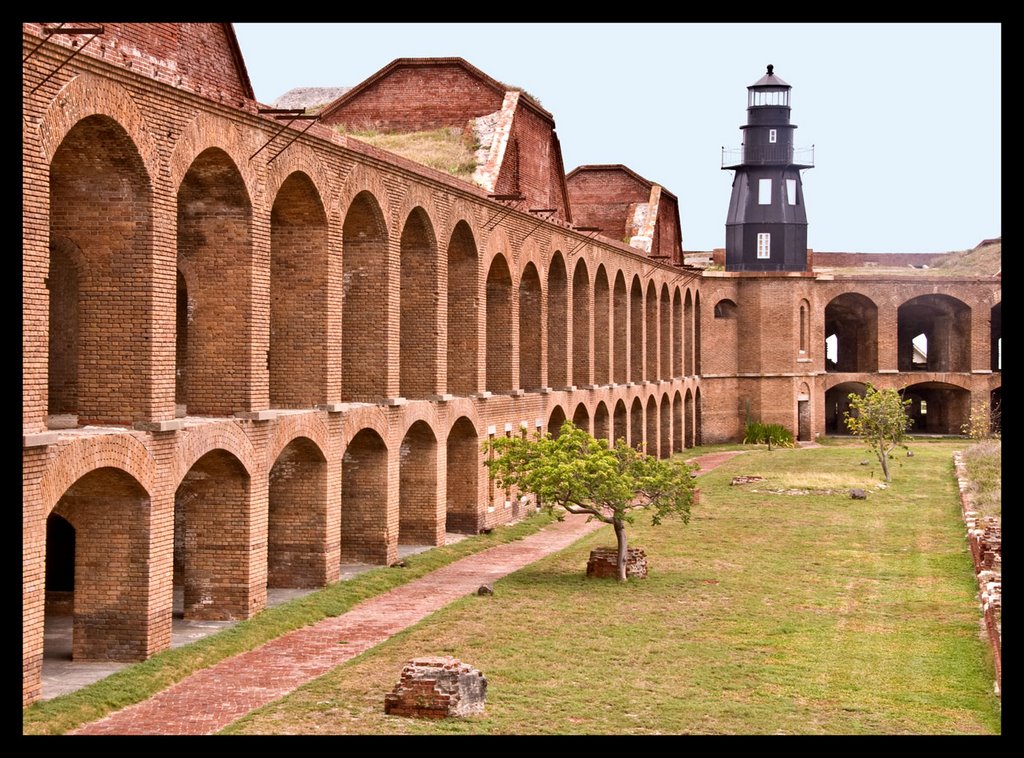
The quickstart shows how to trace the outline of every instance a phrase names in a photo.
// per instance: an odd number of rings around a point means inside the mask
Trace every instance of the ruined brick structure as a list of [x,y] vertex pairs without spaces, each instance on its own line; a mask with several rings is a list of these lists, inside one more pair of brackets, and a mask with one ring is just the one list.
[[[23,701],[39,699],[47,588],[55,601],[72,591],[75,659],[141,660],[170,646],[173,587],[183,588],[185,618],[244,619],[264,609],[268,587],[317,587],[338,579],[343,562],[396,562],[399,544],[440,545],[447,531],[473,533],[521,517],[525,505],[487,480],[480,446],[491,436],[557,429],[566,417],[598,436],[626,439],[664,457],[700,442],[736,438],[746,413],[799,430],[802,437],[827,431],[830,402],[854,383],[915,387],[928,408],[926,423],[952,428],[972,400],[998,390],[1001,376],[992,370],[1000,297],[999,280],[849,278],[813,274],[734,274],[683,269],[677,251],[654,258],[620,240],[575,230],[552,118],[521,92],[487,87],[486,113],[506,114],[506,151],[478,187],[316,125],[300,136],[258,108],[230,24],[104,24],[102,34],[47,35],[40,23],[23,26]],[[912,366],[904,345],[921,327],[937,347],[925,372]],[[518,134],[520,206],[490,196],[507,194],[509,143]],[[840,335],[842,372],[825,367],[826,323]],[[370,87],[358,86],[338,99],[354,105]]]

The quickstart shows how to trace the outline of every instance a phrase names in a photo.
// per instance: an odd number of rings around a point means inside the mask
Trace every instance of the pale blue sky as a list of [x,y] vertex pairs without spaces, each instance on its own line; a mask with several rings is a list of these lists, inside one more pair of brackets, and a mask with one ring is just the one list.
[[234,25],[258,101],[268,103],[295,86],[354,86],[397,57],[460,56],[496,79],[527,89],[554,115],[567,172],[581,164],[622,163],[679,197],[684,250],[704,250],[724,246],[724,226],[733,173],[721,170],[721,147],[739,147],[745,115],[746,87],[762,76],[768,62],[791,87],[797,147],[815,145],[816,167],[803,173],[810,247],[819,251],[930,252],[965,249],[1001,232],[1001,27],[997,24],[944,23],[940,24],[448,24],[243,24]]

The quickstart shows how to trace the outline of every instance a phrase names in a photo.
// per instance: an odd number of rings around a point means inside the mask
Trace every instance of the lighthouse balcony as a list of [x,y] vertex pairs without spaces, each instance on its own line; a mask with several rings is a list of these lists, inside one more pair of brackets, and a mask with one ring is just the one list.
[[734,169],[743,166],[758,166],[769,165],[792,166],[799,168],[814,168],[814,146],[802,148],[795,148],[783,145],[762,145],[760,146],[742,146],[738,148],[728,148],[722,147],[722,169]]

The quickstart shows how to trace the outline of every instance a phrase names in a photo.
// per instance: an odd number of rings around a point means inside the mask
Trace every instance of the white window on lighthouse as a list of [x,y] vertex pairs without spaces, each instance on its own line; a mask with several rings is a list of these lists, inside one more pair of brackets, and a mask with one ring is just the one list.
[[769,178],[759,179],[759,190],[758,201],[759,205],[771,205],[771,200],[772,180]]
[[787,201],[789,205],[796,205],[797,201],[797,194],[796,179],[786,179],[786,185]]
[[777,143],[777,129],[769,129],[769,143]]
[[770,258],[771,233],[758,233],[757,238],[757,259],[766,259]]

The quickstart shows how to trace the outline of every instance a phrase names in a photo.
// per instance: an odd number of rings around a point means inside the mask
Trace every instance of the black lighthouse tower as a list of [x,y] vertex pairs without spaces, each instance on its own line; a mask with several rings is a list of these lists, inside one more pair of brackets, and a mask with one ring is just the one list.
[[723,147],[722,169],[735,171],[726,225],[726,269],[730,271],[803,271],[807,269],[807,224],[800,170],[813,167],[813,149],[796,151],[793,145],[795,125],[790,123],[790,85],[774,74],[772,65],[767,65],[767,74],[748,88],[747,124],[743,126],[743,142],[740,150],[728,150]]

